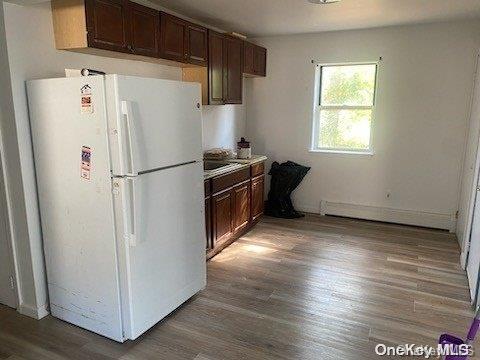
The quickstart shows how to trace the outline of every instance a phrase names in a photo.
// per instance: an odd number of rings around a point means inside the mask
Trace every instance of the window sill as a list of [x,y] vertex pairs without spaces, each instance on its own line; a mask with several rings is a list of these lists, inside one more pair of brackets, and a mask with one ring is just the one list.
[[339,150],[319,149],[310,149],[309,152],[312,153],[320,153],[339,154],[358,155],[371,156],[375,155],[373,151],[357,151]]

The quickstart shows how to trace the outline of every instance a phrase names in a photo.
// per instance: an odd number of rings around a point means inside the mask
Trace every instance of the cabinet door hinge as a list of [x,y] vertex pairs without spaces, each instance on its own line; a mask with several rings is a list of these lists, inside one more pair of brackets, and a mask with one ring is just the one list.
[[15,288],[15,284],[14,277],[12,276],[9,277],[10,282],[10,286],[11,290],[14,290]]

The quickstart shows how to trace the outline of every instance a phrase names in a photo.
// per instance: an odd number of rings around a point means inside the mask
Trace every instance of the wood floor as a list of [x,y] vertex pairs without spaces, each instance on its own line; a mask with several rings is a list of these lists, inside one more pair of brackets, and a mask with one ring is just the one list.
[[93,359],[197,359],[378,359],[373,350],[376,343],[397,344],[435,344],[440,333],[447,332],[465,336],[472,315],[465,273],[459,268],[459,250],[455,237],[446,232],[330,217],[319,217],[311,215],[299,220],[284,220],[265,218],[251,231],[208,263],[208,285],[206,289],[136,341],[118,344],[51,317],[36,321],[20,315],[13,310],[0,306],[0,359],[18,360]]

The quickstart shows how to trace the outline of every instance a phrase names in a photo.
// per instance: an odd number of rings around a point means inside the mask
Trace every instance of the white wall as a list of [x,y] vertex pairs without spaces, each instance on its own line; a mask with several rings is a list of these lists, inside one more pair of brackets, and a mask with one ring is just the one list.
[[[28,315],[37,310],[44,315],[44,307],[47,302],[42,247],[33,158],[28,115],[25,81],[29,79],[64,76],[64,69],[85,67],[104,70],[109,73],[117,73],[180,80],[181,76],[180,68],[136,61],[131,61],[93,56],[65,51],[55,50],[50,4],[49,2],[26,7],[4,2],[5,22],[14,111],[14,129],[9,130],[8,147],[9,153],[19,152],[16,158],[19,162],[18,174],[11,174],[6,178],[12,188],[10,199],[12,203],[17,204],[20,209],[11,215],[18,234],[15,243],[18,258],[25,259],[19,267],[22,299],[20,307]],[[235,106],[215,107],[205,107],[204,130],[207,147],[225,146],[232,143],[245,126],[245,113],[244,106]],[[6,165],[10,170],[15,171],[15,162]]]
[[[271,160],[284,161],[288,159],[313,167],[294,195],[294,202],[302,209],[318,212],[320,200],[430,213],[448,218],[457,211],[459,192],[459,180],[465,141],[467,111],[472,84],[475,55],[480,43],[480,21],[436,24],[263,38],[255,40],[268,48],[267,78],[263,81],[253,81],[248,86],[247,134],[252,138],[256,153],[266,153]],[[375,61],[383,57],[379,70],[377,105],[374,132],[375,156],[309,153],[311,130],[314,82],[314,67],[311,63],[312,58],[323,63]],[[391,193],[390,199],[385,196],[387,192]]]
[[221,106],[211,105],[203,107],[203,148],[206,149],[219,148],[217,147],[236,149],[236,144],[240,137],[245,136],[246,132],[246,111],[247,107],[246,84],[250,82],[250,79],[244,79],[243,94],[243,105],[227,105]]

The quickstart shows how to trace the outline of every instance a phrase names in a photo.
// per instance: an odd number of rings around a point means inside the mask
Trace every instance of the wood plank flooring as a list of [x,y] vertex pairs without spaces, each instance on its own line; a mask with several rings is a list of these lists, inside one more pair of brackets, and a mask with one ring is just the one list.
[[18,360],[95,359],[184,359],[207,360],[236,359],[379,359],[374,353],[376,343],[397,344],[413,343],[434,345],[440,333],[447,332],[465,336],[472,316],[466,276],[459,266],[459,250],[455,237],[446,232],[348,219],[308,215],[303,220],[286,220],[265,218],[252,230],[208,263],[208,287],[136,341],[118,344],[51,317],[35,321],[5,307],[0,307],[0,359]]

